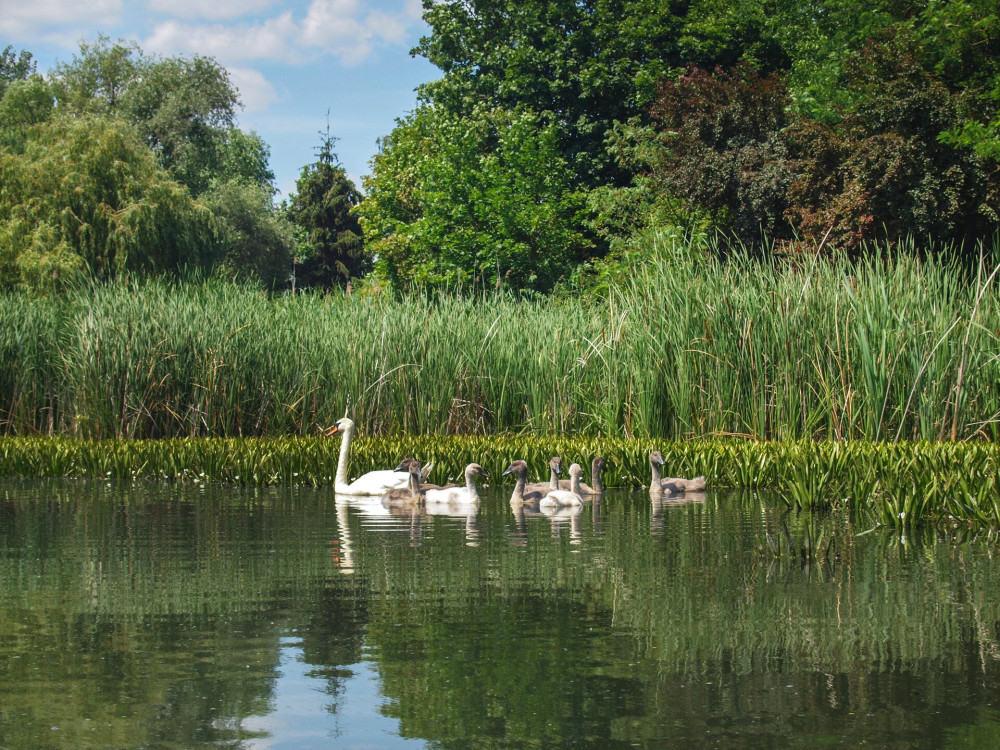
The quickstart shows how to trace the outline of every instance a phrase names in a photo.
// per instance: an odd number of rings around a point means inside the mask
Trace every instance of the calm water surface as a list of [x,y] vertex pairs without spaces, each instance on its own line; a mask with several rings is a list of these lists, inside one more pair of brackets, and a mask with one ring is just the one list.
[[147,484],[123,486],[77,482],[0,482],[0,748],[625,748],[1000,747],[1000,580],[996,543],[956,533],[930,532],[904,539],[852,528],[844,519],[785,515],[774,502],[736,494],[709,494],[700,501],[655,507],[643,493],[611,493],[575,515],[515,517],[503,493],[486,492],[481,510],[471,517],[388,515],[376,501],[337,502],[330,489],[250,489]]

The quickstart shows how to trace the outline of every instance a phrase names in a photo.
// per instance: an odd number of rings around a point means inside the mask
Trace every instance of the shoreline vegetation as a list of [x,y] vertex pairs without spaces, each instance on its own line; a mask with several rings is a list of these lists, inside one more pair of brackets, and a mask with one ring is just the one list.
[[119,283],[51,297],[0,296],[0,435],[64,435],[83,439],[311,435],[343,414],[347,403],[361,435],[428,435],[553,434],[682,440],[726,436],[771,440],[961,441],[997,438],[1000,408],[1000,307],[996,258],[985,257],[976,268],[911,252],[852,261],[755,259],[695,254],[690,245],[664,237],[648,258],[607,283],[605,292],[566,290],[546,298],[499,292],[391,294],[368,290],[353,294],[270,295],[252,286],[220,281]]
[[410,454],[435,463],[431,481],[443,481],[474,460],[495,477],[516,457],[540,468],[556,453],[587,463],[597,454],[608,459],[607,486],[637,488],[648,484],[648,451],[661,449],[671,475],[708,475],[710,487],[770,490],[792,509],[843,508],[861,522],[898,527],[941,522],[1000,528],[997,427],[1000,410],[1000,307],[996,291],[997,260],[986,257],[974,268],[911,252],[857,261],[765,260],[696,254],[689,245],[663,238],[649,258],[599,291],[563,291],[545,298],[495,292],[458,294],[360,292],[272,296],[252,286],[219,281],[102,285],[58,297],[0,296],[0,475],[315,484],[331,483],[340,441],[317,437],[348,405],[359,430],[350,472],[359,474]]
[[[352,447],[351,476],[386,467],[410,455],[432,465],[429,482],[453,481],[468,462],[479,462],[493,478],[483,484],[496,486],[505,467],[518,458],[525,459],[535,473],[542,472],[552,454],[588,464],[596,454],[606,458],[605,482],[608,488],[640,490],[649,486],[649,450],[660,449],[671,474],[707,476],[710,488],[766,492],[791,511],[844,511],[859,525],[905,529],[925,524],[1000,529],[1000,445],[989,442],[942,442],[892,443],[813,441],[753,441],[729,437],[681,442],[558,436],[397,436],[357,438]],[[0,477],[23,479],[48,478],[243,484],[332,486],[340,440],[321,437],[231,438],[186,438],[88,441],[62,437],[0,437]]]

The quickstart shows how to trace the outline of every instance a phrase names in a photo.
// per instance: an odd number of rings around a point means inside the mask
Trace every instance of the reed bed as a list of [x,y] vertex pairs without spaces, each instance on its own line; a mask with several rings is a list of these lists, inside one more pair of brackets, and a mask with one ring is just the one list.
[[[650,483],[649,452],[654,447],[663,452],[667,473],[676,476],[706,475],[711,489],[746,488],[767,492],[778,503],[795,510],[837,510],[864,524],[904,528],[945,522],[1000,530],[1000,446],[985,442],[963,443],[937,442],[905,443],[752,441],[728,438],[697,441],[654,441],[607,438],[500,436],[406,436],[357,438],[352,448],[351,476],[394,466],[402,457],[413,456],[430,465],[430,482],[459,481],[465,466],[472,461],[482,464],[491,477],[485,484],[503,483],[502,473],[514,459],[525,459],[538,479],[547,479],[547,460],[553,455],[588,466],[593,457],[603,455],[607,462],[604,478],[608,487],[642,489]],[[0,477],[59,477],[237,483],[251,485],[288,484],[332,486],[340,440],[318,437],[244,438],[82,441],[68,438],[0,437]]]
[[605,294],[523,301],[508,295],[475,298],[417,293],[397,300],[380,294],[272,297],[250,287],[218,282],[175,284],[161,282],[93,288],[61,299],[0,298],[0,433],[65,435],[90,439],[307,435],[341,415],[348,403],[361,434],[489,434],[509,432],[677,439],[723,435],[785,440],[815,439],[888,441],[995,439],[1000,408],[1000,313],[995,266],[985,260],[977,270],[905,254],[891,260],[799,264],[692,256],[684,247],[664,246],[648,263]]

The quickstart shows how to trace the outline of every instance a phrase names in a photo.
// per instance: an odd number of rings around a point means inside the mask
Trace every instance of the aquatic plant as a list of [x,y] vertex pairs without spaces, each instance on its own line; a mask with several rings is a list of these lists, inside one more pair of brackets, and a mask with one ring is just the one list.
[[[485,484],[499,484],[503,472],[514,459],[526,459],[534,477],[545,480],[547,462],[552,455],[587,466],[597,454],[606,457],[605,481],[607,487],[645,488],[650,481],[649,450],[661,450],[667,474],[678,476],[706,475],[711,489],[738,488],[767,491],[789,508],[800,510],[846,509],[854,520],[899,527],[939,522],[967,523],[1000,529],[1000,446],[990,443],[900,443],[785,441],[765,442],[726,438],[696,441],[657,441],[586,437],[505,435],[460,437],[456,436],[399,435],[386,437],[358,436],[352,450],[351,476],[395,466],[403,457],[413,456],[431,466],[429,482],[459,481],[467,463],[479,462],[492,477]],[[189,482],[223,482],[252,485],[285,484],[332,486],[340,441],[322,437],[245,438],[81,441],[67,438],[0,437],[0,476],[105,478],[119,480],[163,480]]]

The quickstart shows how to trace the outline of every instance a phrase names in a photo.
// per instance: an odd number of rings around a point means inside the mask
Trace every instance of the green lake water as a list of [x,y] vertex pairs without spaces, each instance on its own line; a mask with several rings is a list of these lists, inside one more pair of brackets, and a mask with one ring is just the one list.
[[654,506],[644,493],[611,492],[576,515],[515,517],[504,492],[486,489],[480,511],[471,517],[390,515],[374,499],[338,503],[330,489],[0,481],[0,750],[19,748],[673,748],[985,748],[1000,747],[1000,564],[996,541],[957,532],[928,531],[906,538],[853,528],[842,515],[823,518],[784,513],[778,502],[734,493],[709,493],[698,501]]

